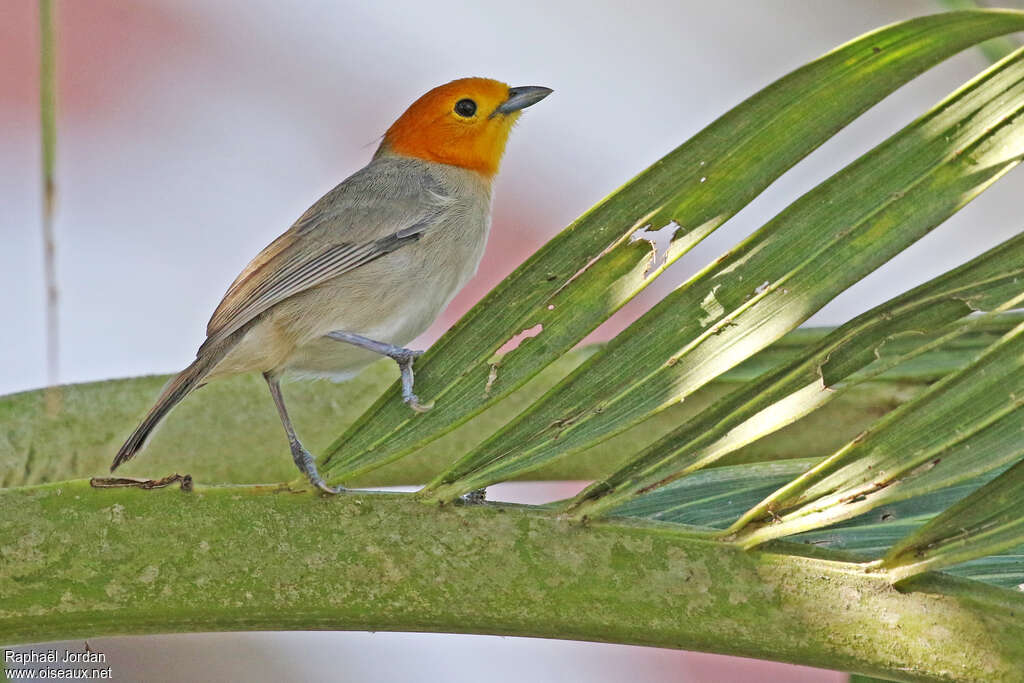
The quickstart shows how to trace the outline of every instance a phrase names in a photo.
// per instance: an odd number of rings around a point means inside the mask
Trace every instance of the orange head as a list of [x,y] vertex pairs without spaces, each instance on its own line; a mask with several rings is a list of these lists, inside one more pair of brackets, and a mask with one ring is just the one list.
[[498,81],[481,78],[464,78],[436,87],[415,101],[387,131],[378,154],[385,152],[456,166],[476,171],[489,178],[496,174],[511,129],[522,109],[539,101],[552,92],[549,88],[530,86],[512,88]]

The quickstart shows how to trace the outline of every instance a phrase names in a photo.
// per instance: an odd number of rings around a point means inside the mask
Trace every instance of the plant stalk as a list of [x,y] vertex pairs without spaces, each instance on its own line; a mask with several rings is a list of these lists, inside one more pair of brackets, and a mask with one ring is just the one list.
[[1014,680],[1024,660],[1024,595],[938,574],[925,574],[896,591],[883,573],[870,573],[833,555],[791,555],[799,546],[776,544],[768,550],[744,551],[682,526],[612,521],[585,527],[570,524],[534,507],[491,505],[430,508],[401,494],[363,494],[324,498],[290,492],[278,486],[197,487],[193,490],[92,489],[86,480],[0,491],[0,596],[0,642],[21,643],[105,635],[242,630],[379,630],[483,633],[627,643],[734,654],[884,676],[896,680]]

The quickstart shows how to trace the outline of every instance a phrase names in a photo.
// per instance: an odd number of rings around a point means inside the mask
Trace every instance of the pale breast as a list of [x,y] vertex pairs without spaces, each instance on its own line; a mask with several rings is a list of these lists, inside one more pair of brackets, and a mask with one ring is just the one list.
[[[346,378],[374,360],[375,356],[345,344],[322,338],[330,331],[341,330],[363,335],[379,341],[404,346],[427,329],[475,273],[484,254],[490,223],[490,186],[478,174],[453,167],[429,169],[430,179],[452,202],[418,241],[282,303],[270,316],[272,324],[296,341],[294,349],[279,367],[291,374]],[[424,172],[414,167],[421,162],[414,162],[412,173]]]

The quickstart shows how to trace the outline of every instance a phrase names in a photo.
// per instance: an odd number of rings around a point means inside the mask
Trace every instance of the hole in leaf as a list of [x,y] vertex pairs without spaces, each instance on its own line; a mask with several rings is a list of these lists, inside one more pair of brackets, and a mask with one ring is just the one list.
[[631,243],[641,240],[647,241],[652,246],[652,257],[645,269],[643,275],[645,279],[651,271],[659,268],[665,263],[668,251],[671,247],[673,238],[680,227],[676,222],[672,221],[655,231],[649,227],[633,232],[629,239]]
[[523,330],[504,343],[497,351],[495,355],[502,355],[512,351],[519,347],[522,342],[528,339],[538,336],[543,330],[543,324],[537,324],[532,327]]

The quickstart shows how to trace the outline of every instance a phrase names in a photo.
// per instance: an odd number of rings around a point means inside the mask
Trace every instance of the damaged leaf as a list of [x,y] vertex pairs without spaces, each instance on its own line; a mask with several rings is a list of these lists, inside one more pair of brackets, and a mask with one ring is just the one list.
[[[1024,147],[1024,128],[1018,120],[1024,108],[1024,53],[1019,52],[975,78],[910,125],[794,202],[740,245],[675,290],[552,389],[537,403],[427,486],[424,495],[442,502],[571,454],[611,436],[672,405],[788,332],[846,289],[929,232],[1019,163]],[[545,426],[568,415],[583,415],[552,440]],[[599,415],[590,409],[597,400],[608,406]],[[754,292],[765,281],[771,283],[758,294]]]
[[[775,82],[733,109],[604,200],[548,243],[474,307],[417,362],[417,386],[421,396],[437,403],[430,413],[412,416],[400,399],[397,383],[327,450],[322,470],[335,480],[388,463],[445,434],[510,393],[571,348],[640,291],[669,264],[740,210],[790,167],[879,100],[926,69],[977,42],[1024,27],[1024,15],[1011,12],[961,12],[922,17],[883,28],[848,43]],[[544,344],[507,354],[502,363],[501,380],[489,393],[480,392],[490,373],[489,361],[500,346],[517,332],[536,323],[544,326]],[[657,229],[674,220],[679,226],[663,263],[646,272],[650,246],[628,242],[633,233],[648,226]]]
[[745,513],[730,530],[736,540],[747,547],[773,539],[833,524],[886,504],[925,494],[1014,462],[1024,455],[1024,333],[1024,323],[1019,324],[968,367],[945,378],[877,422],[870,430]]
[[801,356],[727,396],[646,449],[617,472],[583,490],[567,509],[574,518],[592,517],[708,465],[750,443],[793,422],[830,401],[842,392],[833,390],[840,381],[848,380],[847,388],[954,340],[987,322],[988,317],[963,318],[974,310],[999,310],[1017,307],[1024,292],[1024,232],[969,262],[859,316],[835,330]]
[[[816,459],[799,459],[721,467],[704,470],[670,484],[649,495],[634,499],[611,511],[611,516],[639,518],[709,529],[725,529],[748,508],[776,488],[806,471],[816,463]],[[868,561],[880,559],[895,542],[920,529],[951,505],[973,493],[1005,471],[1005,466],[966,481],[920,496],[882,507],[841,523],[788,538],[790,542],[847,553],[851,560]],[[1013,589],[1024,583],[1024,545],[1011,548],[1001,554],[976,558],[946,569],[959,576]]]
[[[886,570],[895,582],[926,571],[934,570],[1012,549],[1024,542],[1024,517],[1021,513],[1021,506],[1024,499],[1024,460],[1020,462],[984,486],[946,510],[914,533],[896,543],[878,565],[880,569]],[[1024,431],[1024,414],[1018,424],[1020,430]]]

